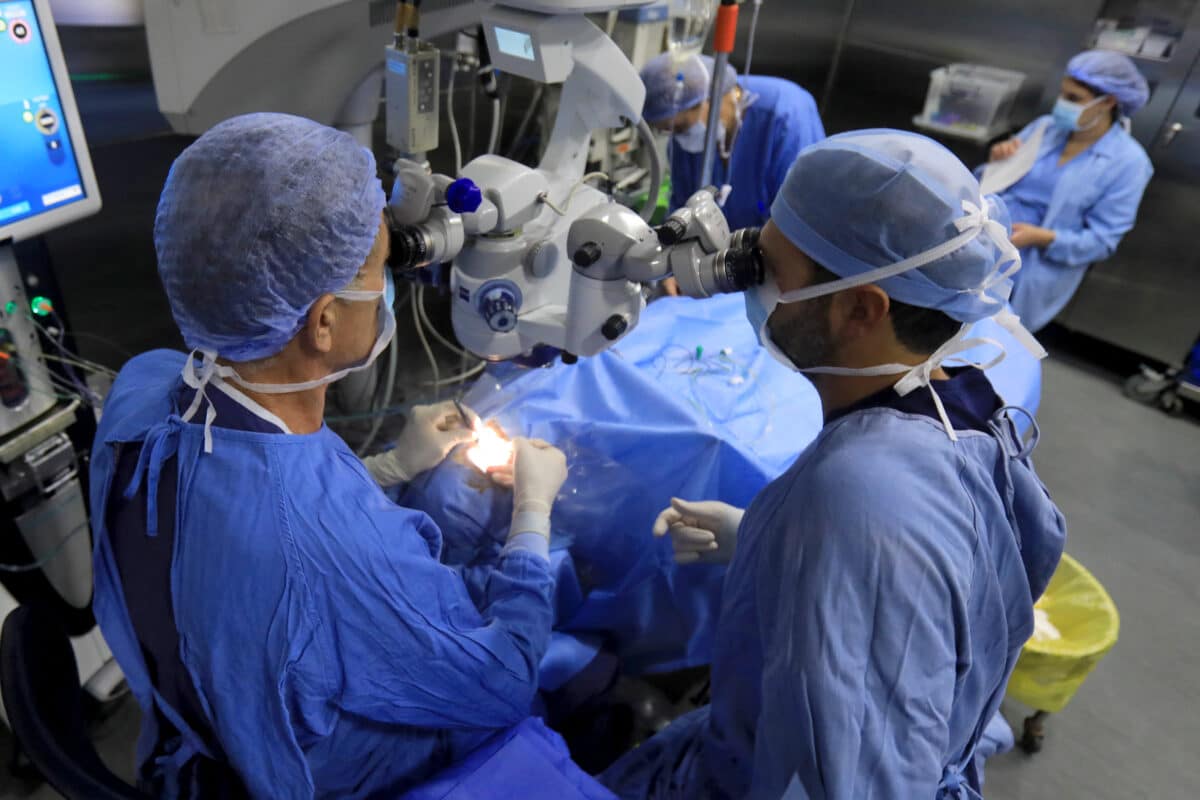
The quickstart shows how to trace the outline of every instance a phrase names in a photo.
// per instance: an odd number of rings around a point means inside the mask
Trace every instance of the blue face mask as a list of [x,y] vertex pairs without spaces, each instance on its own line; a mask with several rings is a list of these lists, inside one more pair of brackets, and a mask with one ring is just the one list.
[[686,153],[699,154],[704,152],[706,141],[706,125],[702,122],[697,122],[684,131],[673,136],[673,143]]
[[1089,129],[1100,121],[1099,116],[1085,127],[1080,127],[1079,122],[1081,116],[1086,109],[1103,100],[1103,95],[1086,104],[1075,103],[1062,97],[1057,99],[1052,112],[1053,121],[1060,129],[1071,132],[1077,132]]
[[764,277],[763,283],[744,291],[744,298],[747,320],[756,332],[760,345],[779,363],[792,370],[797,368],[772,339],[767,323],[780,301],[781,293],[773,277],[769,274]]

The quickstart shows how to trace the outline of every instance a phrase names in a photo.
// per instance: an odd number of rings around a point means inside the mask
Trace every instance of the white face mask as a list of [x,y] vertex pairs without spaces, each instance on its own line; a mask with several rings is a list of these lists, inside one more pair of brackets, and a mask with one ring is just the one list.
[[[350,302],[374,302],[378,305],[376,341],[366,358],[355,365],[338,370],[323,377],[305,382],[285,384],[267,384],[250,382],[241,377],[234,367],[216,364],[217,352],[200,350],[201,360],[200,370],[196,370],[195,351],[188,358],[182,373],[185,385],[198,390],[194,400],[182,419],[188,423],[196,413],[205,397],[204,389],[214,376],[231,382],[251,391],[263,394],[286,394],[306,391],[333,383],[352,373],[370,368],[391,342],[395,335],[396,323],[393,309],[385,301],[387,289],[378,291],[364,291],[346,290],[334,293],[333,297]],[[212,452],[211,424],[216,418],[216,411],[209,401],[205,426],[205,452]]]
[[999,350],[999,355],[989,363],[974,365],[986,370],[1003,360],[1006,350],[1000,342],[987,338],[966,339],[971,326],[965,323],[957,334],[919,365],[892,363],[863,368],[825,367],[797,368],[771,338],[767,322],[778,305],[805,301],[859,286],[875,283],[927,265],[956,251],[980,235],[989,236],[1002,254],[993,271],[973,292],[997,305],[995,320],[1037,358],[1044,358],[1048,354],[1001,300],[987,293],[991,288],[1007,279],[1020,268],[1020,259],[1003,226],[987,217],[987,200],[980,200],[980,207],[964,201],[963,206],[967,215],[958,221],[959,235],[929,250],[899,262],[847,278],[820,284],[782,294],[768,274],[762,286],[751,289],[757,295],[747,299],[747,312],[752,324],[758,323],[760,341],[771,356],[793,370],[809,374],[824,374],[840,376],[866,376],[903,375],[894,388],[901,397],[922,386],[929,387],[949,439],[958,440],[940,399],[931,384],[933,374],[948,358],[981,345],[990,345]]

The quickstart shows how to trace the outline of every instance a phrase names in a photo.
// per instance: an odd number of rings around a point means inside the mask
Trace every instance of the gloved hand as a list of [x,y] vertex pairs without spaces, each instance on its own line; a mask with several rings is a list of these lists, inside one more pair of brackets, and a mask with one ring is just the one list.
[[704,501],[694,502],[672,498],[670,507],[660,513],[653,528],[654,535],[660,537],[670,533],[677,563],[684,564],[697,562],[726,564],[731,561],[736,550],[738,529],[745,514],[744,510],[719,501]]
[[[364,464],[376,482],[385,487],[408,482],[419,474],[440,464],[454,447],[473,438],[473,431],[465,425],[453,401],[447,401],[434,405],[413,407],[407,422],[393,449],[364,459]],[[464,409],[474,423],[474,412]]]
[[567,477],[566,457],[560,450],[543,441],[517,437],[514,441],[513,485],[514,489],[513,522],[510,532],[510,538],[521,533],[535,532],[549,538],[550,532],[550,514],[556,497]]

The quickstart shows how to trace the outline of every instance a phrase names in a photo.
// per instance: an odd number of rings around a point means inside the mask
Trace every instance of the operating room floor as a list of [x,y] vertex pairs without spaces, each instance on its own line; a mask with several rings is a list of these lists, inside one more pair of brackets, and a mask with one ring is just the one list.
[[[1110,592],[1121,614],[1121,638],[1065,711],[1050,718],[1044,750],[1031,758],[1017,751],[993,760],[987,766],[987,798],[1200,798],[1200,770],[1196,757],[1200,733],[1200,686],[1195,673],[1200,660],[1200,581],[1200,425],[1192,418],[1172,419],[1123,398],[1117,378],[1057,353],[1046,364],[1040,421],[1043,437],[1034,458],[1038,471],[1064,513],[1069,527],[1067,550],[1094,573]],[[1018,731],[1024,711],[1006,706],[1006,716]]]

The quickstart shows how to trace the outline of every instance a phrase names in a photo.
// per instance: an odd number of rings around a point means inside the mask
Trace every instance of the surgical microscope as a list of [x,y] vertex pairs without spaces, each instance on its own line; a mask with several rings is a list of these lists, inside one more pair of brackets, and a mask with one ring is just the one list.
[[[396,183],[386,212],[393,237],[390,265],[398,274],[451,263],[452,325],[463,347],[489,361],[528,357],[536,351],[561,353],[565,361],[602,352],[636,327],[645,303],[642,287],[674,275],[683,293],[699,299],[760,284],[763,267],[756,248],[757,230],[730,232],[712,188],[698,191],[657,229],[649,224],[652,202],[639,214],[588,182],[602,176],[583,174],[593,131],[634,124],[647,143],[654,137],[641,116],[645,91],[637,72],[618,47],[584,14],[646,4],[644,0],[496,0],[476,3],[493,64],[498,70],[544,84],[562,84],[561,100],[551,138],[536,168],[496,155],[483,155],[466,164],[457,177],[431,173],[424,156],[438,145],[439,51],[419,37],[417,12],[411,3],[402,3],[393,44],[388,47],[385,74],[388,143],[402,155],[395,164]],[[657,197],[662,168],[654,159],[650,197]]]

